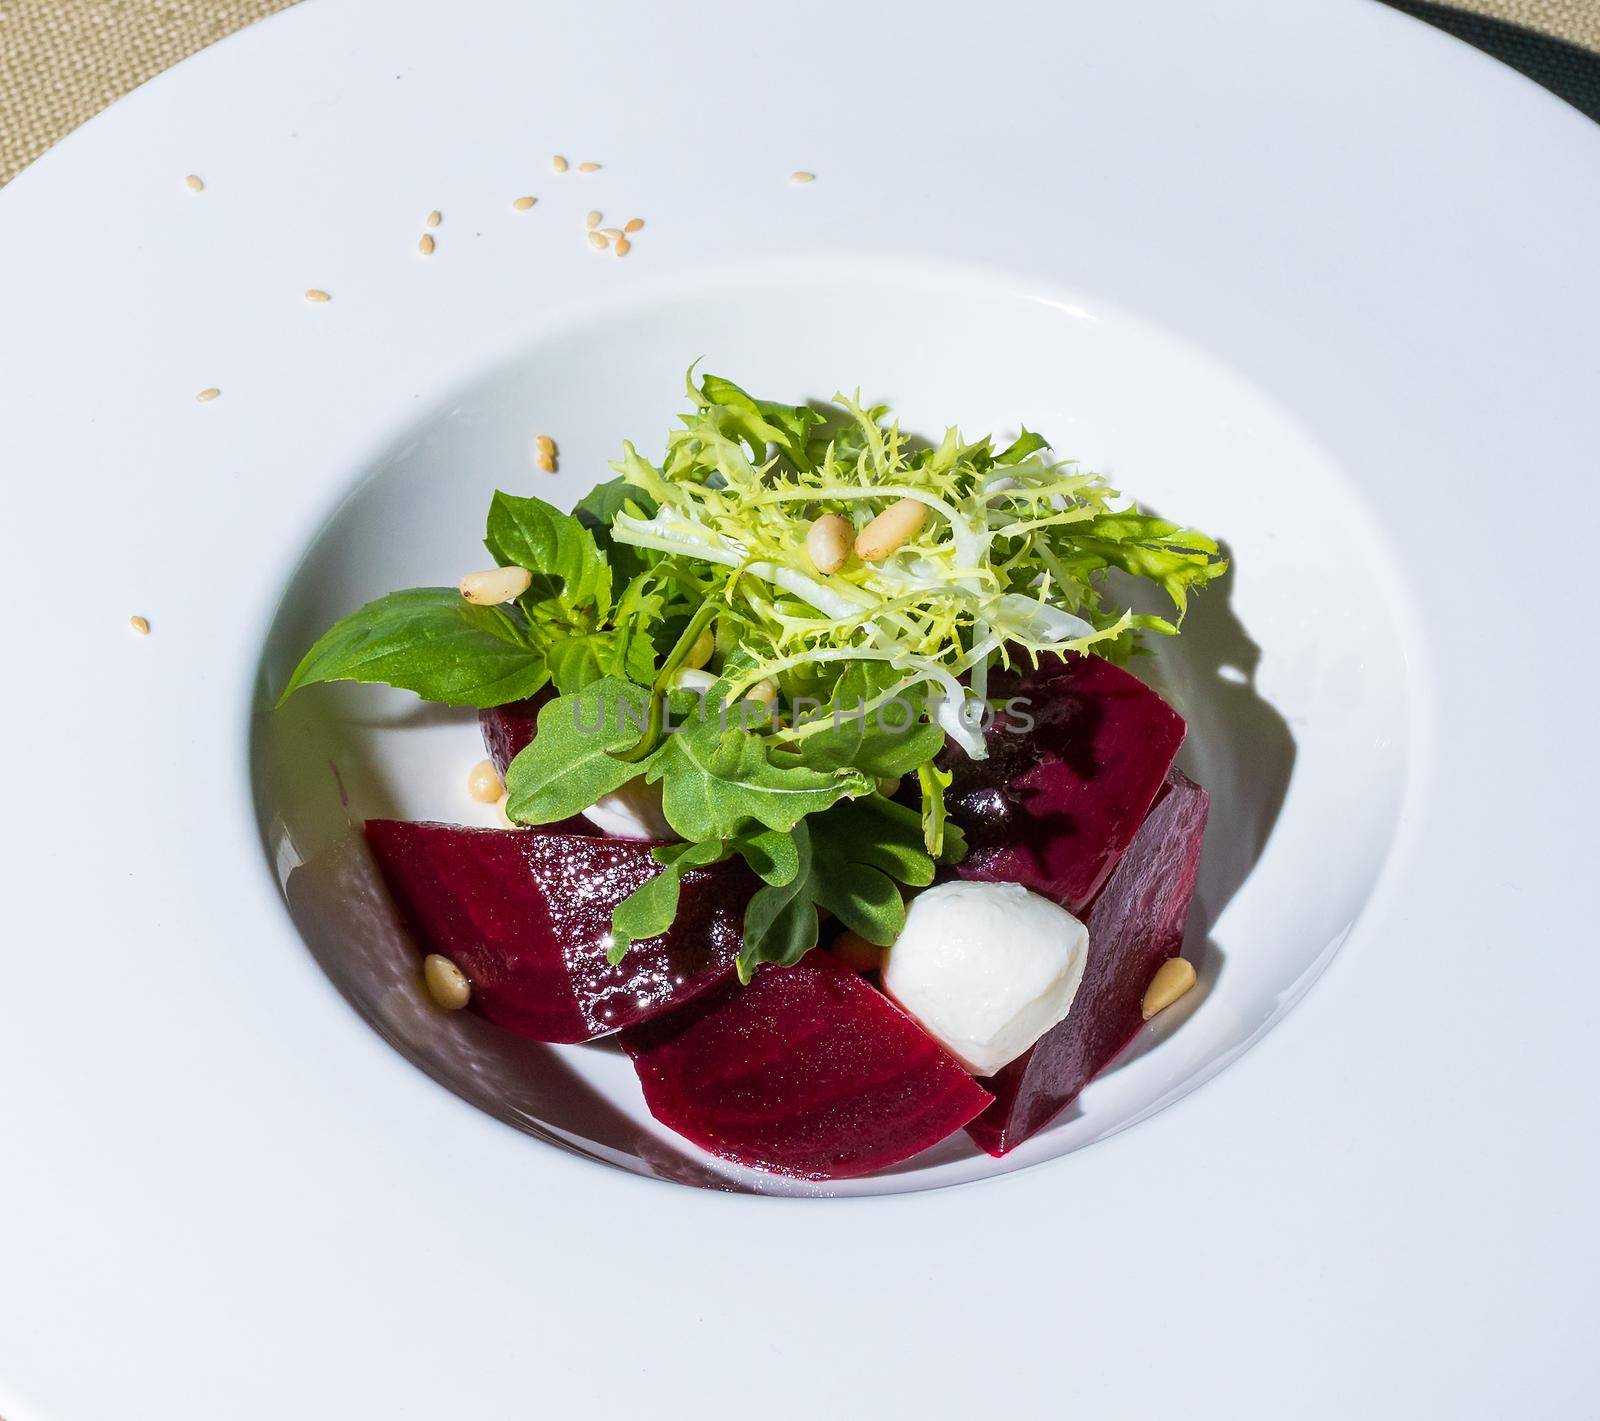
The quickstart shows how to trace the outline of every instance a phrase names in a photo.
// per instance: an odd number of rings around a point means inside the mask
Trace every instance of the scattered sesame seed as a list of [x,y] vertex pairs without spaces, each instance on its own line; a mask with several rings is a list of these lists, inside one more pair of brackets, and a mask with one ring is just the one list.
[[325,303],[331,300],[331,294],[325,290],[312,288],[305,291],[304,296],[308,302],[317,303]]
[[587,234],[587,238],[590,245],[598,250],[605,250],[609,244],[608,239],[600,231],[591,231]]
[[436,243],[432,235],[425,233],[420,239],[418,245],[418,249],[421,254],[425,256],[431,255],[435,250]]
[[136,615],[130,617],[129,624],[133,632],[141,636],[146,636],[150,634],[150,623],[144,616]]
[[620,257],[625,256],[631,249],[632,244],[626,235],[618,235],[614,245],[616,255]]
[[578,172],[586,174],[600,170],[602,164],[592,161],[586,161],[578,163]]
[[520,196],[513,200],[512,205],[513,209],[520,211],[525,211],[531,209],[535,204],[536,198],[528,195]]
[[213,400],[220,396],[221,392],[220,388],[216,387],[208,387],[198,392],[195,398],[199,402],[208,402]]
[[560,154],[552,156],[551,161],[551,168],[558,173],[562,173],[568,171],[568,161]]
[[643,228],[645,224],[642,218],[634,217],[627,222],[624,227],[624,232],[630,234],[635,233]]
[[442,220],[442,213],[436,209],[429,212],[425,220],[425,225],[430,228],[437,228],[440,224]]
[[806,184],[814,181],[816,176],[813,172],[802,170],[796,170],[790,174],[790,181],[797,184]]
[[586,214],[585,221],[585,226],[590,229],[598,227],[603,217],[602,212],[598,210],[591,210]]

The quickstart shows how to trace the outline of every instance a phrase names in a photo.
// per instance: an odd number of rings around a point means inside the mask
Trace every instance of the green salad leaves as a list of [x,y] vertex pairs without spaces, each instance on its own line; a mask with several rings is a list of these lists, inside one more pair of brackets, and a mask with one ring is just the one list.
[[[307,652],[282,694],[335,679],[384,683],[448,705],[487,708],[545,693],[534,740],[509,766],[507,814],[518,824],[554,823],[618,792],[656,796],[678,840],[653,849],[663,869],[615,910],[612,959],[672,924],[684,874],[739,856],[762,882],[746,910],[742,977],[764,962],[791,965],[814,946],[825,914],[871,943],[891,944],[904,922],[905,898],[965,851],[943,808],[950,775],[936,763],[949,744],[980,758],[989,668],[1071,651],[1125,657],[1139,633],[1176,634],[1190,595],[1226,570],[1210,537],[1128,507],[1099,475],[1051,458],[1044,436],[1026,431],[1002,451],[949,430],[937,445],[921,445],[886,420],[887,410],[840,395],[833,411],[756,399],[725,378],[689,376],[690,409],[656,465],[627,443],[614,471],[567,515],[536,498],[494,493],[484,543],[497,566],[527,569],[528,590],[504,606],[476,606],[451,587],[392,592],[340,620]],[[920,527],[886,555],[821,572],[807,554],[806,532],[822,513],[840,514],[858,532],[888,507],[909,500],[924,506]],[[1112,606],[1100,575],[1115,568],[1164,592],[1170,617]]]

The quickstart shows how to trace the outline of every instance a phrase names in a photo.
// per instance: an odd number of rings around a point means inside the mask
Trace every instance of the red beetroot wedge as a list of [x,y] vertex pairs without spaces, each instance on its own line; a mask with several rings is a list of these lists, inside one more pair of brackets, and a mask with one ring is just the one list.
[[480,728],[485,745],[502,777],[513,758],[531,742],[535,734],[537,713],[553,695],[553,690],[548,688],[532,697],[479,711]]
[[1142,1027],[1142,996],[1160,964],[1180,951],[1197,874],[1208,807],[1207,792],[1174,768],[1168,775],[1165,789],[1087,915],[1089,950],[1084,979],[1067,1017],[1025,1054],[982,1083],[996,1096],[994,1104],[966,1127],[974,1140],[991,1155],[1002,1155],[1051,1122],[1126,1046]]
[[613,907],[660,869],[645,842],[523,831],[464,828],[439,824],[369,819],[365,834],[386,881],[424,951],[440,953],[455,962],[472,982],[472,1006],[484,1016],[520,1035],[545,1042],[580,1042],[645,1020],[691,1000],[729,978],[742,943],[743,912],[758,883],[738,860],[684,874],[678,917],[665,935],[633,944],[622,964],[613,967],[605,958]]
[[877,990],[826,953],[815,950],[794,967],[762,966],[747,987],[734,987],[624,1035],[623,1045],[633,1060],[654,1118],[714,1154],[738,1163],[811,1179],[855,1176],[897,1163],[938,1142],[975,1117],[992,1099],[943,1048]]
[[940,763],[954,778],[946,799],[950,815],[966,834],[971,851],[956,871],[960,878],[1020,883],[1077,913],[1104,883],[1144,819],[1185,736],[1186,722],[1134,676],[1093,655],[1043,659],[1038,670],[995,674],[988,685],[991,700],[1018,699],[1036,724],[1022,732],[1018,715],[999,712],[986,736],[988,758],[974,761],[953,746]]

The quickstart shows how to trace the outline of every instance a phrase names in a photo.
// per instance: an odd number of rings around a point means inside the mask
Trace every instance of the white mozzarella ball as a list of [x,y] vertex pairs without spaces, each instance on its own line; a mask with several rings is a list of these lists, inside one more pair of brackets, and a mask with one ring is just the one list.
[[951,882],[926,891],[911,902],[903,931],[888,952],[881,979],[887,993],[975,1075],[989,1076],[1017,1057],[1066,1016],[1082,980],[1088,951],[1088,931],[1079,919],[1050,900],[1012,883]]
[[661,784],[649,784],[640,776],[599,799],[596,804],[583,811],[583,816],[608,836],[631,839],[676,840],[677,836],[663,816]]

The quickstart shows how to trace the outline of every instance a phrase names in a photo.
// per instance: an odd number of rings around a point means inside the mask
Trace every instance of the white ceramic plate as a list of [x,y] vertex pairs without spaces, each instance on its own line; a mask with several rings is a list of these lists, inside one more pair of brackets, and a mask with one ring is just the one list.
[[[213,49],[126,100],[0,194],[0,356],[11,577],[6,971],[0,1018],[0,1413],[11,1420],[102,1415],[807,1415],[1050,1407],[1113,1415],[1579,1414],[1586,1406],[1580,1341],[1593,1330],[1596,1043],[1588,536],[1595,514],[1600,134],[1572,111],[1478,55],[1374,4],[921,8],[544,7],[315,1]],[[485,498],[497,484],[575,498],[627,437],[657,445],[693,356],[765,393],[822,397],[842,382],[893,400],[913,429],[1038,427],[1160,508],[1223,534],[1237,571],[1154,673],[1191,720],[1190,764],[1217,797],[1193,942],[1205,987],[1001,1170],[955,1140],[888,1176],[822,1192],[716,1166],[647,1120],[625,1064],[605,1049],[532,1050],[418,1004],[404,947],[350,845],[365,812],[468,819],[472,724],[377,691],[307,695],[276,719],[260,709],[309,634],[367,595],[471,567]],[[589,251],[581,215],[647,218],[626,261]],[[562,475],[537,475],[527,445],[542,430],[561,441]],[[415,248],[432,207],[445,213],[432,257]],[[550,153],[604,166],[556,176]]]

